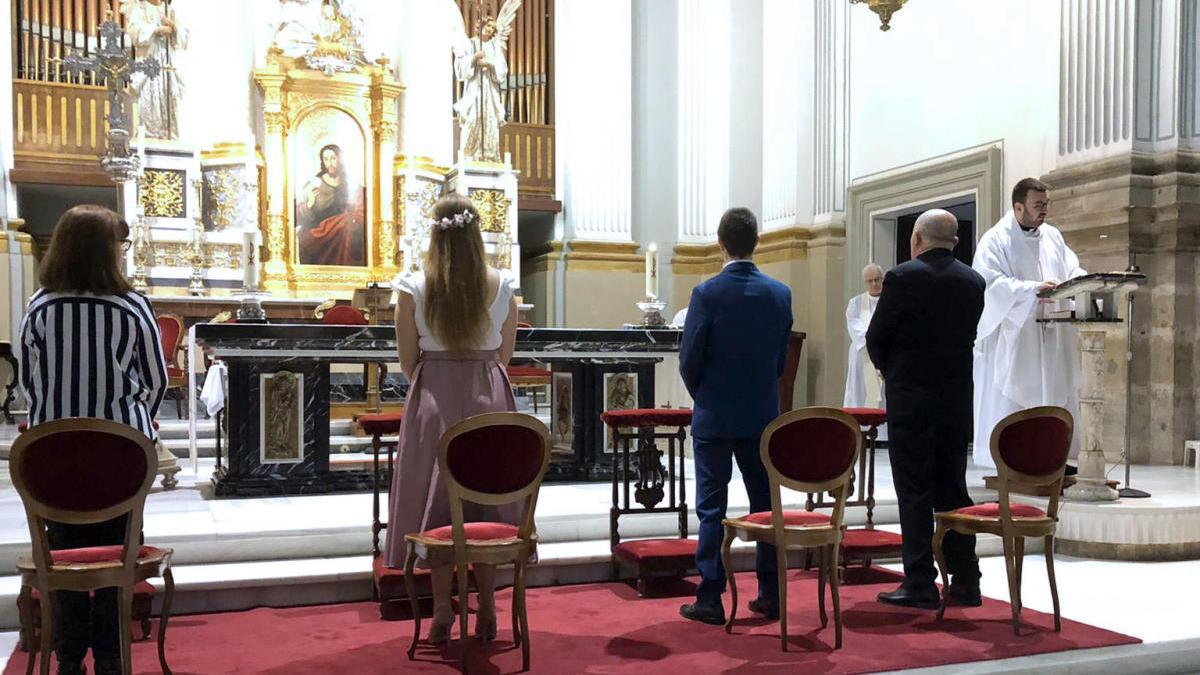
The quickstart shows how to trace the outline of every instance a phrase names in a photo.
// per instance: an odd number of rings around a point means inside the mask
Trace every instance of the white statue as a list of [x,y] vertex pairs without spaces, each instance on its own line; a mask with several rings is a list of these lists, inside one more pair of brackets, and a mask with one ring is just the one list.
[[500,153],[500,128],[505,121],[506,113],[501,93],[501,85],[507,76],[508,68],[506,58],[507,44],[521,0],[505,0],[496,17],[484,16],[477,24],[475,38],[468,38],[463,31],[454,50],[456,77],[464,85],[462,95],[454,107],[460,127],[459,159],[472,159],[497,163],[502,160]]
[[279,11],[273,41],[284,56],[304,60],[309,67],[324,71],[328,74],[335,72],[349,72],[366,63],[360,43],[362,28],[361,18],[350,11],[347,2],[316,0],[280,0]]
[[187,31],[178,25],[174,11],[167,0],[122,0],[120,11],[125,16],[127,32],[139,58],[154,57],[163,69],[155,79],[139,73],[132,75],[131,84],[137,96],[141,124],[149,138],[164,140],[179,139],[179,113],[184,87],[179,69],[182,53],[187,45]]

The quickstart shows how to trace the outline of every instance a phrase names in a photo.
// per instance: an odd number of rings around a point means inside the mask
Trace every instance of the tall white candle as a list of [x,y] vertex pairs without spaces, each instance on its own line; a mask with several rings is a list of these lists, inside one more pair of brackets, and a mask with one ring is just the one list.
[[138,131],[138,136],[137,140],[138,148],[139,169],[144,169],[146,164],[145,127],[139,124]]
[[658,251],[656,243],[650,243],[646,249],[645,270],[645,292],[648,300],[655,301],[658,299]]
[[257,290],[259,271],[258,249],[260,238],[260,233],[256,230],[243,231],[243,249],[242,253],[243,273],[243,286],[245,290]]

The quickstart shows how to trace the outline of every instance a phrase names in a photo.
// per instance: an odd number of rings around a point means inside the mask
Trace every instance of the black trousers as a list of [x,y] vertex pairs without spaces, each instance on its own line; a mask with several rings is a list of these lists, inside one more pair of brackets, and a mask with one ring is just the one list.
[[[932,589],[937,573],[931,545],[934,528],[934,511],[947,511],[972,505],[966,486],[967,443],[963,434],[945,431],[928,419],[917,422],[889,420],[889,455],[894,484],[897,494],[899,515],[903,538],[902,551],[906,587],[918,591]],[[978,560],[975,553],[976,537],[949,532],[944,539],[943,548],[947,566],[956,583],[977,584],[980,576]]]
[[[120,661],[120,641],[119,596],[117,588],[103,588],[95,591],[91,598],[87,592],[59,591],[53,593],[54,637],[60,673],[76,673],[90,645],[97,665],[97,673],[108,672],[114,663],[119,673]],[[127,515],[106,522],[89,525],[73,525],[51,522],[47,522],[47,532],[51,550],[122,544],[124,541]]]

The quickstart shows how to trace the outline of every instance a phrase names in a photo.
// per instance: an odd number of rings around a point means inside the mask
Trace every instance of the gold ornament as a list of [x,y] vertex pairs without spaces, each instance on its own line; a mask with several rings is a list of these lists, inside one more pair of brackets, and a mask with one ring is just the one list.
[[141,197],[144,215],[148,217],[175,218],[186,217],[184,190],[185,172],[181,170],[161,169],[145,169]]
[[480,232],[502,233],[507,232],[507,215],[511,201],[502,190],[488,189],[476,189],[470,191],[469,198],[474,205],[480,216]]

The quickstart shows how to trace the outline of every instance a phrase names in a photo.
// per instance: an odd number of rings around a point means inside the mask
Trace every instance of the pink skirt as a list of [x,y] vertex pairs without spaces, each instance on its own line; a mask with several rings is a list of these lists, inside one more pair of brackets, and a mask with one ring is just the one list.
[[[398,453],[389,496],[389,516],[384,553],[385,565],[392,567],[403,567],[406,554],[405,535],[451,524],[449,503],[445,487],[440,479],[437,458],[438,443],[445,431],[465,418],[484,413],[516,411],[515,402],[505,368],[499,362],[497,352],[493,350],[454,354],[447,352],[423,352],[418,364],[406,399]],[[481,521],[517,523],[523,506],[517,503],[495,507],[464,502],[464,517],[467,522]]]

